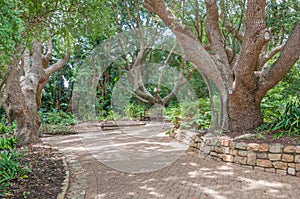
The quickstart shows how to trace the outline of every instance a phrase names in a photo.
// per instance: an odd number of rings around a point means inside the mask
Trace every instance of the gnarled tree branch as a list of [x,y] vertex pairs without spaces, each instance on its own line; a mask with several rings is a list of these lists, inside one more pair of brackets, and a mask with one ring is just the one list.
[[47,46],[47,51],[45,55],[44,55],[42,59],[43,67],[45,69],[49,66],[49,62],[52,55],[52,47],[53,49],[52,44],[52,39],[49,39]]
[[[171,11],[165,4],[163,0],[144,0],[143,4],[145,8],[149,10],[160,17],[164,22],[167,26],[171,28],[184,51],[184,58],[192,63],[199,68],[214,82],[221,92],[225,91],[224,85],[219,81],[220,75],[219,70],[218,72],[217,67],[209,53],[205,50],[198,39],[192,32],[189,28],[183,25],[180,21]],[[198,58],[201,57],[201,59]]]
[[282,50],[285,44],[283,44],[279,46],[271,50],[273,51],[269,52],[269,54],[263,53],[261,53],[260,57],[259,57],[257,65],[257,69],[255,70],[260,71],[266,63],[268,61],[273,57],[279,52]]
[[234,73],[237,78],[236,81],[236,89],[240,86],[246,86],[252,90],[256,88],[256,79],[254,73],[256,69],[258,58],[260,54],[262,47],[269,41],[270,37],[270,32],[266,29],[265,20],[265,9],[266,1],[264,0],[259,1],[253,0],[249,0],[247,4],[247,9],[245,25],[245,36],[244,36],[240,55],[234,68]]
[[64,56],[65,57],[59,60],[55,63],[51,65],[51,66],[46,69],[45,70],[45,76],[48,78],[49,77],[55,72],[59,70],[67,63],[70,58],[71,53],[70,50],[67,50],[66,55]]
[[260,93],[261,98],[263,97],[268,90],[275,86],[278,82],[282,80],[286,74],[290,71],[291,67],[296,63],[300,56],[300,20],[299,20],[296,25],[289,37],[279,57],[273,65],[268,69],[259,73],[258,75],[259,79]]

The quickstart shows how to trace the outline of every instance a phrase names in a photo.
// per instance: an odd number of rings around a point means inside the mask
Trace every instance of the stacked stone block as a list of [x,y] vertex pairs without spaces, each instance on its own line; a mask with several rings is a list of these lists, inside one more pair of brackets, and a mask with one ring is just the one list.
[[272,173],[277,173],[283,175],[291,175],[295,176],[300,177],[300,146],[284,146],[281,144],[263,144],[251,143],[237,142],[226,137],[216,136],[204,136],[200,137],[195,133],[178,131],[173,134],[174,138],[184,142],[190,146],[199,150],[201,154],[209,156],[214,159],[246,166],[247,167],[257,170],[261,170]]

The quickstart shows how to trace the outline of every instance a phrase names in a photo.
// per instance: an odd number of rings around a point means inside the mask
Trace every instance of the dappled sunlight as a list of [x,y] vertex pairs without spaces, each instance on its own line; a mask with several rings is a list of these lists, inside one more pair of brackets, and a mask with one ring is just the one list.
[[223,166],[218,167],[218,170],[233,170],[233,168],[229,166],[225,165],[221,165]]
[[233,175],[234,173],[235,172],[231,172],[227,171],[228,172],[222,171],[214,171],[213,173],[215,174],[227,176],[229,175]]
[[267,191],[270,193],[274,193],[275,194],[281,192],[279,190],[275,189],[271,189]]
[[[85,134],[85,141],[81,142],[76,136],[70,137],[61,137],[49,139],[48,141],[61,148],[64,153],[69,154],[74,153],[74,157],[84,156],[81,162],[85,166],[85,170],[91,173],[96,172],[97,178],[97,198],[161,198],[165,199],[177,197],[191,199],[207,198],[218,199],[245,198],[293,198],[299,188],[299,183],[293,178],[279,176],[275,178],[270,174],[258,172],[253,170],[222,162],[218,162],[203,156],[199,156],[198,152],[191,150],[179,150],[175,147],[168,147],[168,142],[163,142],[161,138],[156,139],[148,138],[144,139],[116,134],[112,131],[107,131],[105,135],[94,133]],[[178,158],[166,159],[179,154]],[[93,165],[97,165],[92,168],[96,170],[88,170]],[[287,193],[288,190],[293,190],[292,194]],[[164,150],[169,153],[158,153]],[[151,165],[151,170],[145,167]],[[124,168],[128,170],[121,170]]]
[[199,170],[204,171],[209,171],[213,169],[208,168],[204,168],[206,167],[202,168]]
[[213,179],[219,177],[216,175],[233,175],[232,171],[231,173],[225,172],[216,171],[204,172],[200,170],[196,170],[194,171],[188,172],[188,176],[191,178],[197,178],[201,177],[204,178],[208,178]]
[[149,178],[151,179],[148,179],[142,182],[143,184],[148,183],[150,183],[154,181],[157,181],[157,179],[153,178]]
[[246,182],[247,184],[247,189],[259,189],[263,187],[279,188],[285,186],[289,186],[286,184],[284,184],[280,182],[270,182],[263,180],[256,180],[248,178],[242,177],[241,176],[237,178],[239,179],[237,180],[241,180],[242,182]]
[[152,187],[148,187],[147,185],[145,185],[138,188],[143,189],[149,191],[153,191],[156,189]]
[[193,162],[189,162],[189,164],[190,166],[199,167],[199,164]]
[[149,194],[157,197],[164,197],[164,195],[162,194],[160,194],[156,192],[151,191],[153,192],[149,192]]
[[220,194],[219,192],[212,189],[207,188],[203,187],[204,188],[200,188],[203,192],[207,194],[211,197],[215,199],[227,199],[227,197],[220,195]]
[[133,192],[129,192],[125,194],[131,196],[133,196],[137,194]]
[[147,187],[149,186],[145,185],[140,187],[139,188],[148,192],[148,195],[152,195],[156,197],[164,197],[164,194],[162,194],[158,193],[156,189],[152,187]]
[[108,196],[106,195],[108,194],[101,194],[97,196],[97,199],[102,199]]
[[62,144],[64,143],[68,143],[80,141],[82,140],[78,138],[78,139],[62,140],[61,142]]
[[69,150],[76,151],[83,151],[86,149],[83,147],[67,147],[69,148],[62,149],[60,150],[65,151]]
[[188,172],[189,177],[192,178],[196,178],[202,176],[204,173],[200,171],[191,171],[193,172]]

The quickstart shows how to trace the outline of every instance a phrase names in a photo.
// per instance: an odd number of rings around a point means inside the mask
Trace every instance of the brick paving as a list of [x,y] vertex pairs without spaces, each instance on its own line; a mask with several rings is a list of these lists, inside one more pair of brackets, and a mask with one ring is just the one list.
[[[118,143],[122,150],[111,150],[114,148],[101,149],[98,153],[104,152],[105,156],[101,153],[99,157],[92,150],[103,147],[101,144],[97,145],[93,143],[97,137],[101,132],[97,131],[93,128],[86,127],[85,130],[76,135],[46,137],[42,141],[52,144],[61,150],[65,155],[71,169],[72,177],[70,181],[70,187],[67,194],[67,198],[74,199],[74,198],[99,199],[105,198],[122,199],[132,198],[141,199],[163,198],[164,199],[201,199],[210,198],[214,199],[251,198],[283,198],[296,199],[300,198],[300,179],[292,176],[283,176],[249,169],[226,163],[213,160],[199,155],[199,153],[190,149],[183,151],[176,151],[181,154],[175,161],[161,169],[145,172],[127,172],[112,168],[109,163],[104,164],[98,160],[106,156],[117,155],[124,150],[130,150],[138,148],[145,143],[139,141],[139,146],[132,144],[133,138],[129,139],[123,140],[126,146],[130,143],[130,147],[125,148],[120,145],[121,140],[117,138],[122,134],[117,134],[115,129],[104,131],[107,140],[110,140],[112,144]],[[168,141],[154,136],[151,141],[157,139],[154,149],[157,150],[157,146],[159,142],[164,143]],[[148,150],[141,150],[138,152],[148,154]],[[92,147],[86,147],[90,141]],[[153,146],[147,142],[147,146],[151,148]],[[158,159],[153,159],[154,161],[161,161]],[[94,139],[84,139],[89,137]],[[135,164],[139,163],[136,159]],[[107,149],[112,152],[106,152]]]

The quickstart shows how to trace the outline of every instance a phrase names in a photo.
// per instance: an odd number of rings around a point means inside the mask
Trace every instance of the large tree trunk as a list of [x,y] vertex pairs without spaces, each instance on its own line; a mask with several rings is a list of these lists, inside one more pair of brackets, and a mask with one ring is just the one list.
[[[7,89],[8,89],[6,102],[7,106],[7,112],[16,120],[17,124],[15,134],[18,139],[18,145],[22,146],[27,145],[31,143],[36,143],[41,142],[37,132],[41,122],[39,116],[37,112],[36,93],[38,82],[39,80],[36,74],[30,73],[23,76],[21,75],[24,73],[23,68],[19,65],[17,60],[16,60],[11,71],[9,75],[10,77],[8,83]],[[24,62],[21,63],[24,64]]]
[[[233,55],[234,49],[230,49],[230,45],[228,45],[220,28],[220,18],[216,0],[205,1],[206,9],[206,37],[209,43],[209,47],[204,48],[201,43],[190,29],[186,26],[182,25],[181,20],[178,19],[166,5],[163,0],[144,0],[144,6],[162,19],[166,25],[172,29],[185,53],[185,58],[192,63],[208,77],[215,84],[219,91],[221,99],[220,106],[220,112],[223,116],[219,117],[218,125],[225,130],[231,130],[243,132],[243,130],[256,129],[262,122],[262,118],[260,108],[261,101],[269,89],[273,87],[284,77],[299,58],[300,54],[300,19],[284,45],[282,45],[268,52],[263,47],[267,45],[271,37],[270,30],[266,28],[265,15],[266,0],[251,0],[247,1],[247,7],[245,23],[245,30],[243,33],[230,24],[224,25],[229,35],[233,33],[233,38],[239,42],[239,54]],[[280,56],[272,66],[265,70],[261,70],[264,64],[278,52],[281,52]]]
[[15,134],[18,139],[18,145],[23,146],[28,144],[41,142],[38,134],[38,130],[41,123],[40,118],[38,113],[38,109],[41,105],[41,93],[48,80],[49,76],[64,66],[69,58],[69,52],[65,57],[49,67],[49,62],[52,52],[52,44],[50,41],[48,51],[45,56],[42,53],[42,43],[34,40],[32,49],[33,53],[31,57],[27,50],[23,51],[21,60],[15,56],[14,61],[9,72],[9,77],[6,82],[5,91],[5,98],[4,102],[6,105],[7,112],[11,114],[17,123]]
[[238,93],[229,96],[228,112],[229,122],[229,129],[234,130],[245,130],[254,129],[258,126],[263,122],[261,114],[260,103],[260,101],[255,94],[249,93],[249,91],[245,90]]

